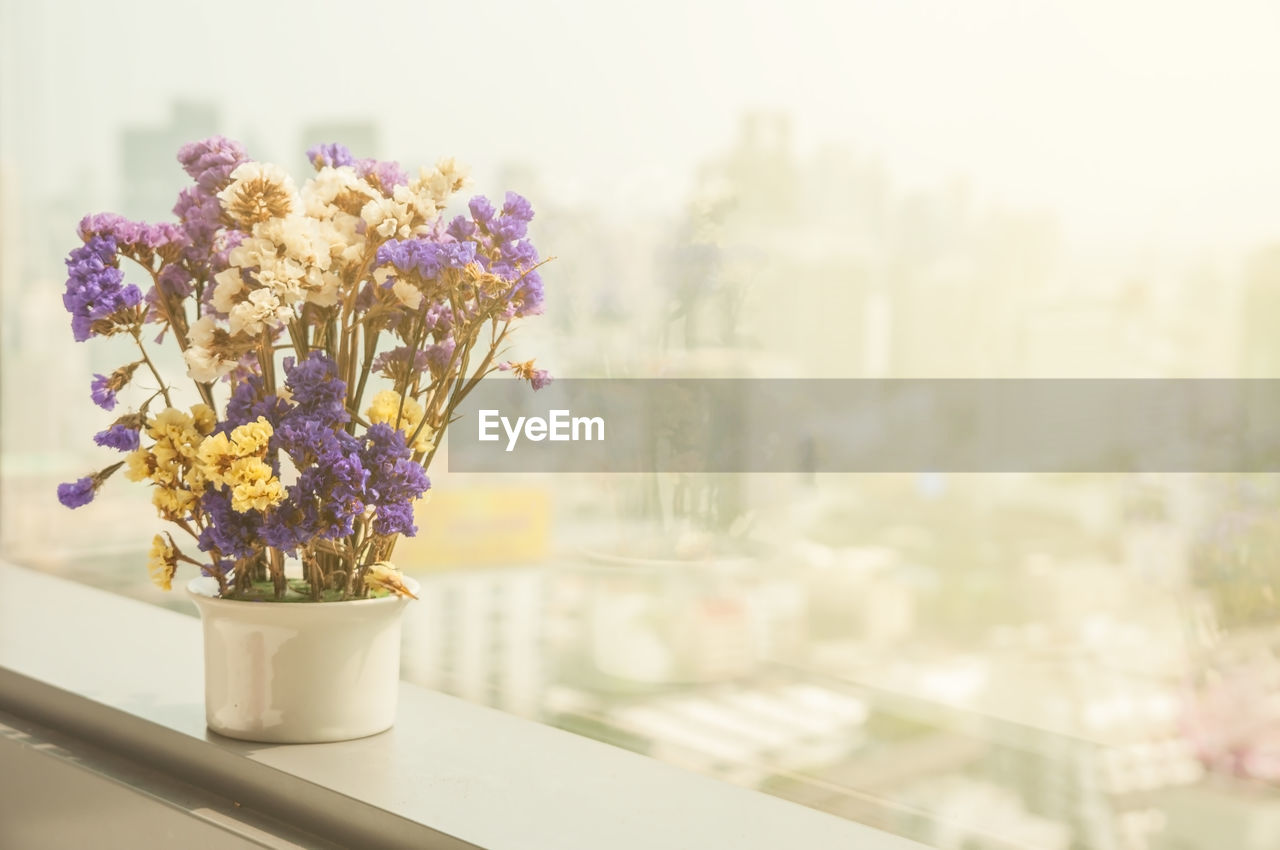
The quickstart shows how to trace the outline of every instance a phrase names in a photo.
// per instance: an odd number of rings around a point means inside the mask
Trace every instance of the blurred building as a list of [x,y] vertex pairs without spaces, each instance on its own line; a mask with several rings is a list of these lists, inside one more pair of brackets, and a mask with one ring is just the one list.
[[223,132],[222,120],[219,108],[210,101],[178,100],[171,105],[168,121],[162,125],[125,126],[120,133],[120,196],[118,209],[113,210],[127,217],[152,221],[169,219],[178,193],[188,180],[175,159],[181,145]]
[[403,624],[404,653],[401,676],[411,681],[525,717],[537,718],[540,714],[546,681],[544,574],[540,569],[513,567],[415,574],[422,585],[418,602],[406,608]]

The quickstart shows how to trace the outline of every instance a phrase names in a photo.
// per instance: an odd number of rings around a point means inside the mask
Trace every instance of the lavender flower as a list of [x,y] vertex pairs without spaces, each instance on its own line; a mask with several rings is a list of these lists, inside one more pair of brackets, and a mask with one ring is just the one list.
[[230,491],[226,486],[206,489],[201,499],[201,506],[209,522],[199,536],[198,545],[202,551],[209,552],[214,550],[231,559],[249,558],[261,550],[262,542],[260,532],[263,520],[262,514],[255,510],[239,512],[232,509]]
[[307,150],[306,154],[308,159],[317,170],[324,167],[340,167],[353,165],[356,161],[347,147],[339,143],[328,143],[313,146]]
[[375,533],[412,535],[417,532],[413,520],[412,503],[430,488],[430,482],[421,466],[413,462],[402,432],[383,422],[368,427],[361,455],[364,467],[370,472],[367,487],[367,501],[376,508],[374,527]]
[[261,376],[251,375],[244,380],[237,382],[226,407],[226,420],[220,428],[228,432],[234,428],[256,420],[260,417],[265,418],[274,428],[278,427],[289,410],[289,404],[277,394],[267,394]]
[[213,195],[228,183],[231,172],[239,165],[249,159],[241,143],[219,136],[213,136],[200,141],[189,143],[180,148],[177,158],[186,173],[196,181],[199,191],[206,196]]
[[109,237],[94,236],[71,252],[66,262],[69,274],[63,299],[64,306],[72,316],[72,328],[76,341],[85,341],[95,334],[110,335],[119,329],[118,325],[127,322],[125,311],[138,305],[143,298],[137,286],[123,284],[123,274],[117,266],[115,241]]
[[306,151],[307,158],[317,170],[326,167],[336,167],[353,166],[357,174],[383,193],[390,196],[396,187],[407,185],[410,179],[398,163],[391,161],[381,161],[371,158],[356,159],[347,147],[339,143],[326,143],[313,146]]
[[173,209],[187,240],[184,258],[193,271],[199,269],[209,276],[225,267],[225,257],[218,258],[218,234],[221,227],[222,210],[216,194],[228,185],[231,172],[249,159],[241,143],[219,136],[215,136],[185,145],[179,150],[178,159],[186,173],[196,181],[196,187],[182,190]]
[[337,377],[337,364],[323,351],[314,351],[303,361],[296,363],[293,358],[286,358],[283,363],[286,376],[286,384],[292,395],[294,407],[283,419],[288,422],[304,419],[313,420],[329,428],[346,423],[350,418],[345,407],[347,384]]
[[287,488],[288,497],[280,507],[269,514],[262,529],[263,541],[289,553],[313,539],[333,539],[353,534],[355,520],[365,509],[365,485],[369,478],[359,456],[359,440],[300,410],[290,414],[276,433],[281,450],[287,453],[300,472],[297,482]]
[[98,484],[92,476],[85,476],[74,482],[59,484],[57,488],[58,499],[65,507],[74,509],[90,503],[95,496]]
[[510,283],[512,288],[504,295],[508,303],[507,316],[522,317],[542,313],[544,299],[543,282],[535,267],[539,261],[538,253],[527,237],[528,224],[535,214],[529,201],[515,192],[508,192],[501,210],[496,212],[492,203],[482,196],[473,197],[468,206],[473,220],[469,221],[462,217],[455,218],[446,231],[449,237],[462,243],[471,242],[477,246],[475,259],[487,271]]
[[118,252],[135,258],[148,265],[155,253],[175,257],[186,244],[187,236],[179,225],[172,223],[151,224],[133,221],[112,212],[85,216],[80,222],[78,231],[82,239],[87,240],[94,237],[113,238]]
[[494,208],[489,200],[483,196],[475,196],[469,202],[468,207],[471,214],[476,223],[482,225],[487,225],[492,219],[495,213]]
[[428,368],[428,352],[420,350],[416,352],[408,346],[400,346],[378,355],[372,363],[372,371],[394,381],[409,379],[413,374],[420,373]]
[[129,427],[123,424],[115,423],[105,430],[97,433],[94,438],[95,444],[124,452],[129,452],[138,449],[140,444],[140,435],[138,429]]
[[396,187],[407,185],[409,181],[407,175],[398,163],[393,161],[380,161],[372,159],[361,159],[354,162],[356,173],[389,197]]
[[457,216],[450,223],[446,231],[449,236],[458,241],[464,241],[471,240],[475,235],[478,229],[476,222],[469,219],[463,216]]
[[450,337],[436,344],[430,346],[425,350],[426,360],[432,374],[437,377],[444,374],[456,350],[456,341]]
[[428,239],[414,239],[400,240],[392,239],[382,244],[377,251],[376,261],[379,266],[390,266],[403,275],[413,275],[425,281],[436,279],[447,268],[461,269],[476,260],[476,244],[471,242],[441,242]]
[[109,411],[113,410],[117,403],[116,390],[110,386],[110,379],[106,376],[96,373],[91,383],[91,397],[94,403],[103,409]]
[[533,360],[523,362],[509,361],[500,364],[496,367],[500,371],[512,371],[514,376],[519,379],[528,380],[533,390],[537,391],[550,384],[554,380],[547,369],[536,369]]
[[416,536],[417,529],[412,502],[396,502],[378,507],[373,523],[375,533],[384,535],[397,534],[407,536]]
[[530,379],[530,383],[533,390],[537,391],[550,384],[554,380],[547,369],[539,369],[534,371]]

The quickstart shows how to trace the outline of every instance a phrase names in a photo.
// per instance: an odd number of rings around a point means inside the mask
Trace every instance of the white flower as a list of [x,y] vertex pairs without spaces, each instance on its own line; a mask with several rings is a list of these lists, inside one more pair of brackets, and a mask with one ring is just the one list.
[[192,324],[189,330],[189,346],[183,355],[188,367],[188,374],[192,379],[202,383],[212,382],[226,375],[236,367],[236,361],[232,359],[224,359],[216,354],[213,349],[217,327],[213,316],[206,314]]
[[182,355],[188,367],[188,376],[195,381],[202,383],[212,382],[228,374],[235,367],[235,361],[223,361],[207,349],[196,345],[190,345]]
[[322,238],[318,221],[304,216],[291,216],[278,222],[278,227],[272,229],[271,235],[276,244],[284,250],[286,256],[297,261],[303,265],[316,267],[323,271],[328,269],[331,259],[328,245]]
[[306,215],[319,219],[330,218],[345,209],[351,210],[355,199],[361,199],[361,205],[378,194],[365,180],[359,177],[352,166],[324,167],[303,185],[301,194]]
[[411,284],[402,279],[397,279],[392,288],[392,292],[402,304],[412,310],[416,310],[420,307],[423,300],[423,293]]
[[208,347],[212,346],[218,329],[214,317],[206,313],[189,327],[188,340],[193,344]]
[[338,294],[342,278],[331,272],[325,272],[320,275],[319,285],[309,287],[306,296],[307,301],[323,307],[335,306],[338,302]]
[[361,210],[361,216],[368,226],[369,230],[384,238],[408,238],[412,233],[412,214],[407,203],[383,197],[379,197],[369,201]]
[[265,326],[277,327],[292,318],[293,313],[290,307],[282,303],[276,292],[271,289],[263,288],[250,293],[248,299],[236,305],[229,313],[229,328],[232,335],[243,332],[253,336],[262,333]]
[[452,194],[464,186],[467,181],[467,169],[459,164],[453,157],[447,157],[439,160],[435,168],[422,167],[417,178],[411,182],[407,188],[415,196],[417,208],[425,212],[429,210],[431,217],[446,206]]
[[240,244],[233,248],[228,255],[228,260],[231,265],[241,268],[250,268],[259,267],[274,261],[277,254],[277,249],[274,241],[258,234],[267,230],[270,222],[264,222],[254,226],[254,234],[242,240]]
[[275,218],[283,218],[300,206],[295,188],[289,175],[276,165],[252,161],[240,164],[231,174],[231,183],[217,195],[223,209],[242,229],[248,229],[256,223]]
[[228,314],[240,299],[240,295],[245,288],[240,268],[232,267],[218,273],[214,278],[216,286],[213,292],[212,303],[215,309],[222,314]]
[[[302,270],[298,265],[280,261],[272,268],[260,270],[257,274],[258,281],[264,289],[269,291],[279,303],[290,307],[305,299],[305,292],[302,283]],[[259,299],[259,303],[265,303],[265,297]]]

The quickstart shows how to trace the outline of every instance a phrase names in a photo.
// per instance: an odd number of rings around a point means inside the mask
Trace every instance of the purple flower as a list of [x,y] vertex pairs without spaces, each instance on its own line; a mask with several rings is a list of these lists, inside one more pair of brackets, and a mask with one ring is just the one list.
[[338,167],[354,165],[355,160],[346,146],[336,142],[316,145],[307,150],[306,154],[309,160],[317,170],[326,167]]
[[199,549],[207,552],[215,549],[223,556],[233,559],[253,557],[260,549],[260,530],[263,520],[262,514],[254,509],[242,513],[232,509],[230,490],[225,487],[207,489],[201,497],[200,504],[205,512],[209,523],[199,536]]
[[239,142],[220,136],[213,136],[206,139],[184,145],[180,149],[177,157],[185,172],[195,180],[201,193],[207,196],[215,194],[228,184],[232,170],[249,159],[243,146]]
[[380,245],[375,259],[380,266],[391,266],[403,275],[414,275],[425,281],[436,279],[445,268],[461,269],[476,261],[476,244],[472,242],[443,242],[425,238],[402,240],[391,239]]
[[[220,248],[218,234],[222,226],[221,218],[222,210],[216,194],[229,184],[231,173],[241,164],[250,161],[241,143],[218,136],[214,136],[207,139],[185,145],[179,150],[178,159],[187,174],[196,181],[196,186],[183,189],[173,209],[186,239],[186,247],[183,255],[192,271],[210,276],[225,267],[225,257],[215,259],[210,269],[210,253]],[[212,292],[213,287],[208,287],[206,292]]]
[[197,265],[207,264],[209,252],[214,244],[218,230],[222,226],[221,217],[221,207],[216,195],[203,193],[193,186],[181,190],[172,211],[179,219],[188,239],[188,245],[185,255],[188,261]]
[[477,224],[473,221],[463,216],[457,216],[450,223],[446,232],[450,236],[459,241],[463,241],[472,239],[477,231]]
[[172,223],[151,224],[133,221],[114,213],[100,213],[84,216],[78,227],[78,232],[82,239],[87,240],[93,237],[108,237],[114,240],[118,251],[148,263],[155,253],[164,251],[173,245],[173,256],[186,244],[186,234],[179,225]]
[[435,303],[428,308],[423,318],[425,328],[437,337],[450,332],[453,326],[453,311],[447,303]]
[[482,196],[473,197],[468,205],[473,219],[469,221],[462,217],[455,218],[446,230],[447,236],[461,244],[475,244],[474,259],[487,271],[510,283],[512,288],[502,297],[506,300],[505,316],[521,317],[541,313],[543,309],[543,282],[536,269],[539,259],[538,251],[527,238],[528,225],[535,214],[528,200],[514,192],[508,192],[500,212],[495,212],[493,204]]
[[[409,346],[399,346],[391,350],[378,355],[373,361],[372,370],[376,373],[393,380],[400,380],[425,371],[428,367],[428,351],[420,351],[414,352]],[[413,355],[412,363],[408,362]]]
[[361,455],[364,468],[368,470],[366,502],[376,507],[374,531],[379,534],[413,534],[417,531],[413,521],[412,503],[430,488],[430,482],[421,466],[412,461],[403,433],[383,422],[367,428]]
[[123,452],[130,452],[139,448],[140,440],[139,430],[117,423],[112,425],[107,429],[96,434],[94,440],[97,445],[107,447]]
[[96,373],[91,383],[91,396],[94,403],[103,409],[109,411],[115,408],[117,402],[116,391],[110,386],[111,378]]
[[519,278],[518,282],[511,292],[510,297],[515,308],[514,315],[521,317],[543,313],[543,281],[537,271],[529,271]]
[[337,377],[337,365],[324,351],[313,351],[306,360],[296,363],[293,358],[285,358],[283,365],[286,376],[286,384],[292,395],[293,406],[283,419],[284,423],[301,419],[310,419],[329,427],[345,424],[350,418],[346,410],[346,383]]
[[400,534],[406,536],[415,536],[417,529],[414,519],[414,510],[411,502],[397,502],[378,507],[373,523],[374,532],[381,535]]
[[90,503],[94,497],[99,483],[92,475],[81,478],[74,482],[59,484],[57,488],[58,499],[65,507],[73,509]]
[[115,241],[109,237],[92,236],[82,245],[71,252],[66,262],[69,274],[63,298],[64,305],[72,317],[72,328],[76,341],[84,341],[96,334],[110,335],[115,332],[117,321],[127,321],[124,311],[139,304],[143,298],[137,286],[123,284],[123,274],[117,266]]
[[408,176],[397,162],[391,161],[380,161],[373,159],[360,159],[353,163],[355,167],[357,174],[386,195],[390,196],[395,187],[409,184]]
[[529,201],[517,193],[508,190],[505,196],[505,200],[501,215],[528,223],[534,216],[534,212]]
[[554,380],[547,369],[539,369],[534,371],[530,378],[530,383],[533,390],[537,391],[550,384]]
[[181,265],[175,263],[164,266],[157,277],[163,294],[179,299],[189,296],[193,289],[193,282],[190,275]]
[[273,428],[277,428],[289,409],[289,404],[277,394],[269,394],[265,392],[263,381],[259,375],[250,375],[245,379],[236,383],[226,407],[226,418],[221,428],[228,432],[238,426],[255,421],[260,417],[266,418]]
[[468,207],[473,219],[478,223],[485,226],[493,218],[495,211],[490,201],[485,196],[475,196],[470,201]]
[[456,347],[456,341],[450,337],[438,343],[430,346],[425,350],[426,360],[433,376],[438,376],[444,373],[454,354]]
[[509,361],[498,364],[496,368],[500,371],[511,371],[516,378],[529,381],[533,390],[537,391],[551,383],[553,379],[548,370],[535,368],[533,359],[525,362]]
[[366,482],[370,478],[361,461],[359,440],[320,418],[309,416],[299,409],[290,413],[276,433],[276,442],[300,471],[297,482],[287,488],[287,500],[268,514],[262,529],[263,541],[290,553],[313,539],[333,539],[353,534],[355,519],[365,511]]

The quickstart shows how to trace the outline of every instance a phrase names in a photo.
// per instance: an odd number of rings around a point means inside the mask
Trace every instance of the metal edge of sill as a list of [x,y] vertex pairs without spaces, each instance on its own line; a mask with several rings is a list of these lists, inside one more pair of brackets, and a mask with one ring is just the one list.
[[0,762],[7,766],[0,774],[0,847],[99,846],[105,848],[137,848],[157,843],[166,832],[171,840],[182,834],[180,846],[266,848],[270,850],[341,850],[341,846],[217,795],[115,753],[106,752],[78,738],[0,711]]

